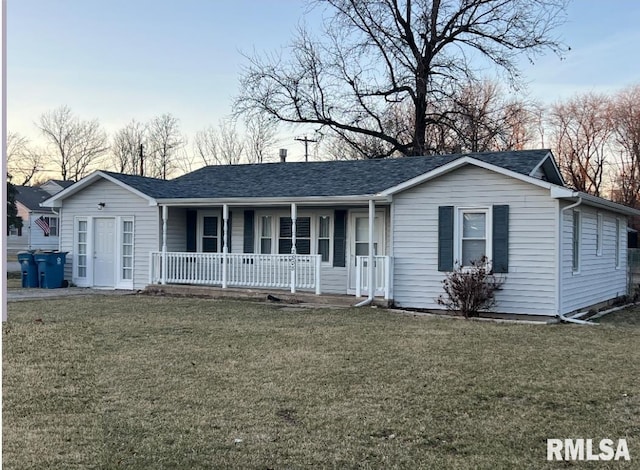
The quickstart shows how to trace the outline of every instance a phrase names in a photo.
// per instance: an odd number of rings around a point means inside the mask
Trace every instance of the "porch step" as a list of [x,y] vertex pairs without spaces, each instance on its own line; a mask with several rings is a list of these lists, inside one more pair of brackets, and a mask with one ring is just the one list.
[[[285,304],[306,304],[329,305],[351,307],[365,299],[357,298],[351,295],[332,295],[326,294],[318,295],[308,292],[297,292],[293,295],[289,291],[274,289],[270,290],[243,288],[223,288],[211,286],[177,285],[165,285],[151,284],[144,289],[144,293],[152,295],[160,295],[194,297],[219,298],[273,302],[281,302]],[[381,307],[389,307],[391,302],[382,298],[375,298],[374,305]]]

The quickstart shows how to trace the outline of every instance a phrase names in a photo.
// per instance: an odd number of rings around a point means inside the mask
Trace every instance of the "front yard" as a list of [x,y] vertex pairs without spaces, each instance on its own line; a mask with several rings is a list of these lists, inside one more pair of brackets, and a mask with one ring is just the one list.
[[632,462],[608,462],[616,468],[636,468],[640,454],[640,310],[605,317],[597,328],[572,325],[518,325],[406,316],[377,309],[308,309],[242,302],[136,296],[97,296],[49,301],[9,303],[9,323],[3,327],[3,464],[5,469],[48,468],[125,468],[129,469],[196,468],[555,468],[566,464],[546,461],[546,438],[627,438]]

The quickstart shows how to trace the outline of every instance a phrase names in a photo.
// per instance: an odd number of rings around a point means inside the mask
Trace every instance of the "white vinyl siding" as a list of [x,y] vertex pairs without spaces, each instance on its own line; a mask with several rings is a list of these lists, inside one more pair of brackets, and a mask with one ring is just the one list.
[[[72,279],[72,266],[75,253],[74,241],[75,235],[74,223],[80,217],[87,218],[90,228],[92,217],[117,217],[134,219],[134,233],[133,280],[130,284],[132,289],[142,289],[148,284],[149,276],[149,252],[160,249],[161,220],[159,206],[150,206],[148,201],[109,181],[101,179],[97,181],[84,189],[63,201],[63,216],[61,220],[60,230],[61,250],[70,252],[67,258],[67,263],[65,267],[65,279]],[[89,257],[87,268],[87,283],[92,277],[92,268],[91,257]],[[106,202],[105,209],[98,211],[97,206],[98,202]],[[91,242],[91,235],[90,230],[88,238]],[[116,266],[121,264],[118,258]]]
[[478,207],[491,207],[495,205],[509,204],[509,272],[505,274],[506,282],[503,288],[497,295],[496,311],[507,313],[522,313],[552,315],[556,312],[556,298],[557,204],[549,195],[549,191],[482,168],[468,166],[394,195],[393,259],[394,267],[393,298],[397,306],[436,309],[442,309],[435,300],[442,292],[442,283],[445,273],[438,272],[438,206],[468,207],[472,204]]
[[[40,213],[31,213],[27,221],[24,221],[23,230],[23,236],[28,229],[29,233],[29,238],[28,249],[53,250],[57,250],[59,247],[59,239],[58,235],[45,235],[44,231],[34,221],[42,216],[46,219],[52,217],[51,215],[47,215]],[[59,233],[60,228],[59,225],[59,221],[57,217],[55,217],[56,221],[54,223],[56,227],[56,233]]]
[[[626,294],[627,286],[626,269],[616,269],[616,251],[619,246],[619,254],[622,266],[626,268],[626,226],[625,219],[619,219],[616,214],[605,211],[599,211],[602,215],[602,255],[596,256],[597,242],[598,210],[583,204],[580,206],[581,230],[581,248],[580,269],[579,273],[574,273],[572,267],[572,254],[573,236],[572,210],[565,211],[563,223],[562,296],[562,313],[568,313]],[[562,207],[566,207],[569,203],[562,202]]]

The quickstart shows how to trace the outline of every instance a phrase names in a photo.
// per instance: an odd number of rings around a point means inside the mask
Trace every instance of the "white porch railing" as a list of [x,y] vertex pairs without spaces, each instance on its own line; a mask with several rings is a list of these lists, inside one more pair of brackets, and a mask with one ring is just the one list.
[[[374,256],[374,296],[384,296],[385,299],[391,299],[391,258],[388,256]],[[369,293],[369,256],[356,256],[356,297],[360,297]]]
[[226,277],[225,273],[225,255],[221,253],[200,253],[166,252],[166,268],[163,272],[163,252],[150,252],[150,283],[188,284],[205,285],[219,285],[223,287],[290,288],[293,293],[297,289],[314,289],[316,294],[320,294],[320,277],[321,255],[237,254],[226,254]]

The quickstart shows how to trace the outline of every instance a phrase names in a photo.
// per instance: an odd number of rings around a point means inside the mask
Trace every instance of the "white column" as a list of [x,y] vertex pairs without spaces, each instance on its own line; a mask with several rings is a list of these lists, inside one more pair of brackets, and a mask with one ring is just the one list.
[[167,258],[167,233],[168,211],[168,206],[164,205],[162,207],[162,217],[163,221],[162,230],[162,265],[161,272],[162,270],[161,282],[163,285],[166,284]]
[[228,228],[229,208],[227,204],[223,204],[223,261],[222,284],[222,288],[227,288],[228,280],[228,256],[227,258],[228,250]]
[[374,200],[369,200],[369,235],[368,256],[369,254],[368,263],[368,278],[369,298],[373,299],[375,295],[375,287],[374,283],[375,279],[375,269],[374,246],[375,215],[375,204]]
[[296,256],[297,252],[296,245],[296,234],[297,212],[297,207],[295,203],[292,203],[291,206],[292,234],[292,244],[291,253],[292,257],[291,264],[291,293],[296,293],[296,288],[295,286],[296,282]]

